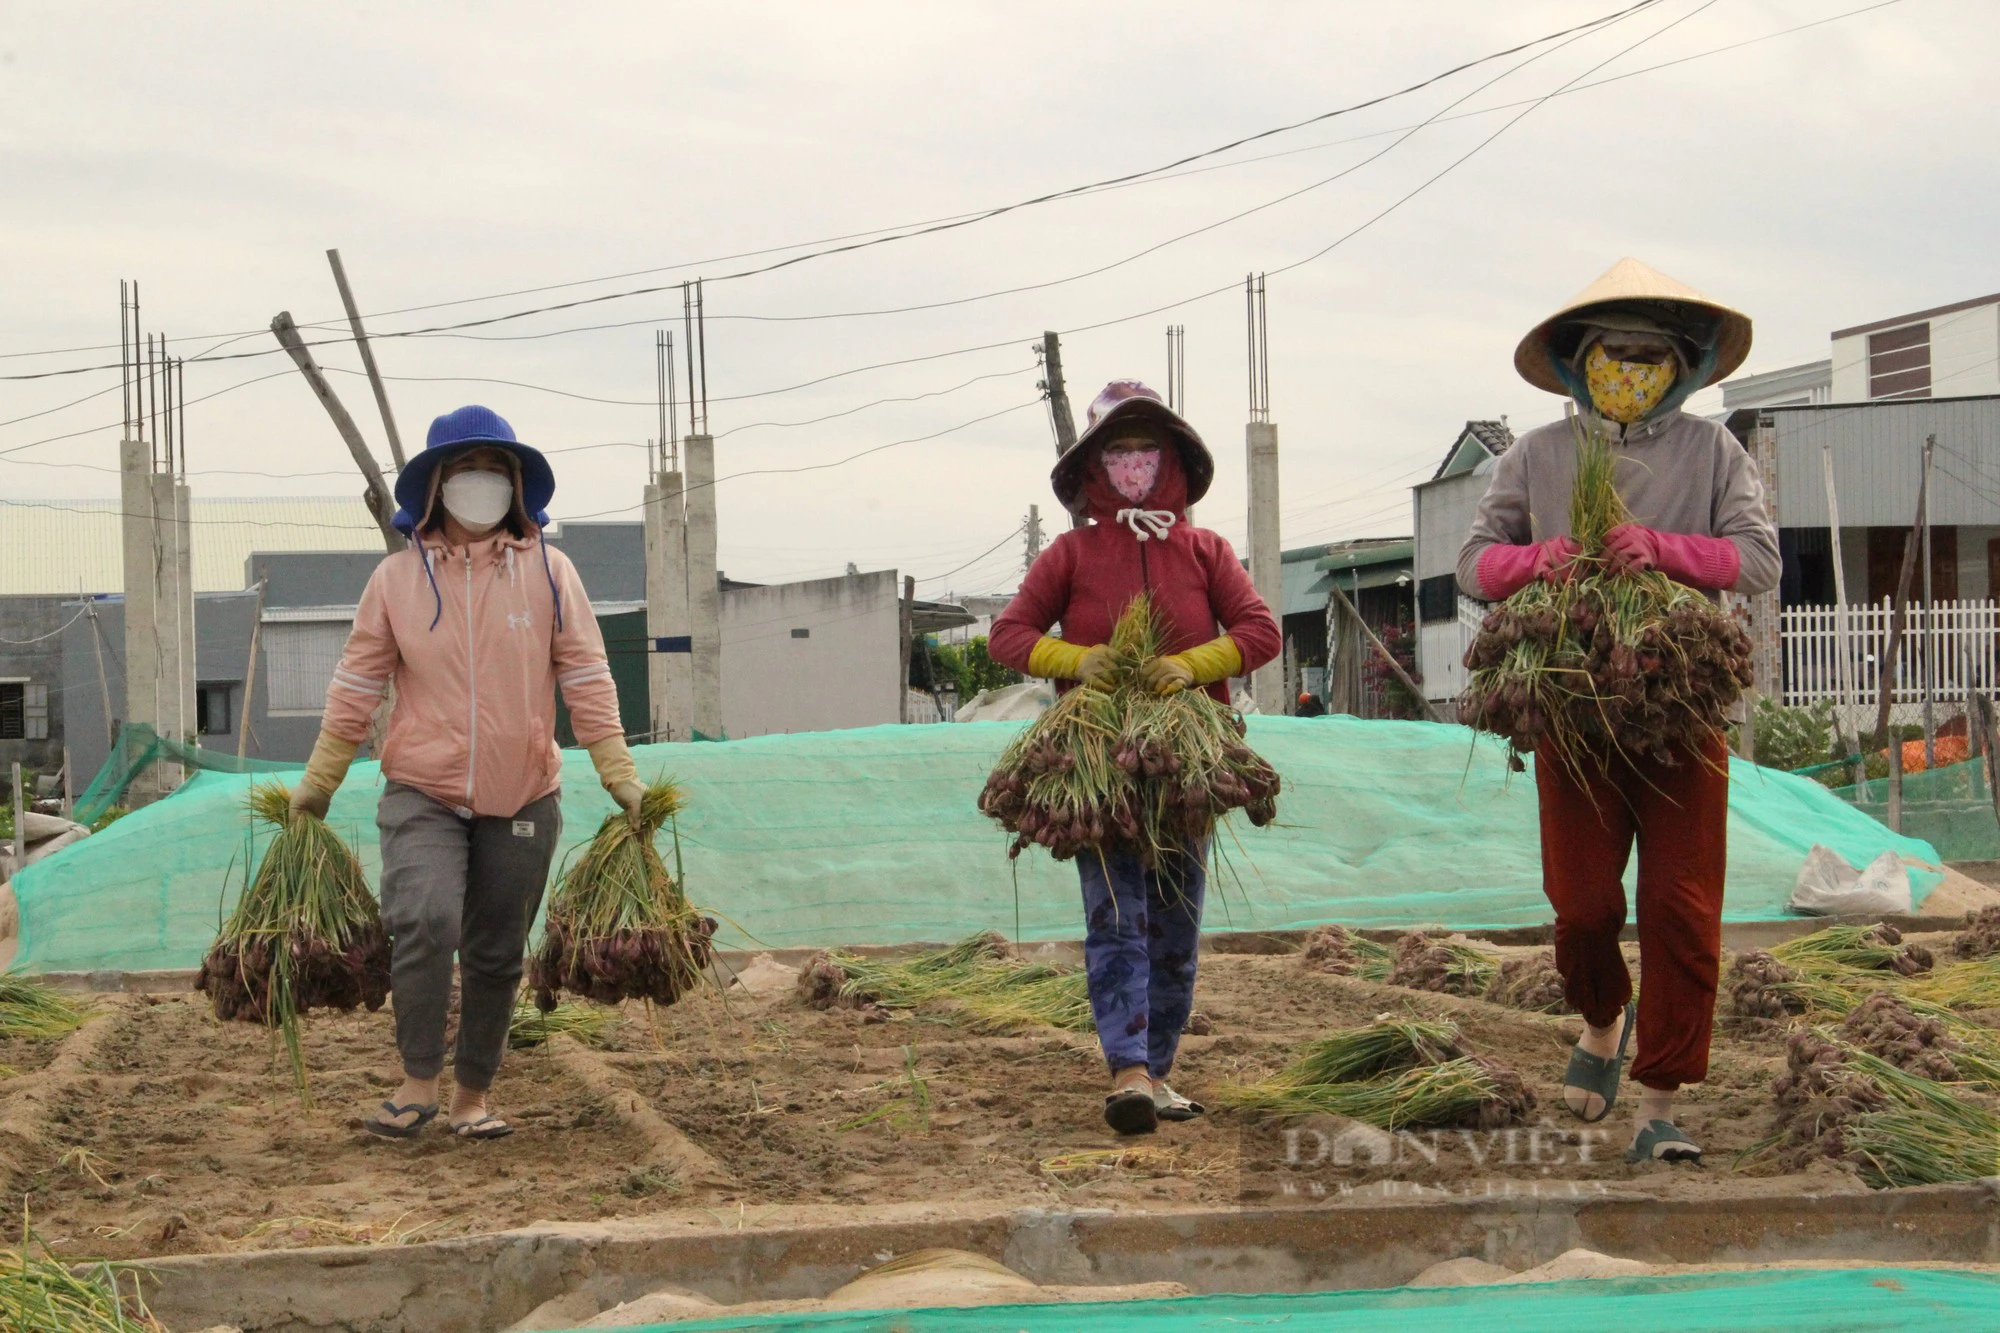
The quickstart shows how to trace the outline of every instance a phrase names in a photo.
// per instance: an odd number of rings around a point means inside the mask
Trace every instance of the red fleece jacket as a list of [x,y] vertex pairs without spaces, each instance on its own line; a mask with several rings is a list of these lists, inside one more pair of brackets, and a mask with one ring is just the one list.
[[[1059,622],[1065,642],[1090,646],[1107,642],[1116,620],[1136,594],[1151,591],[1170,652],[1179,652],[1228,633],[1242,655],[1245,673],[1274,659],[1281,649],[1281,631],[1227,540],[1213,531],[1193,527],[1185,521],[1186,485],[1175,450],[1164,450],[1158,482],[1143,509],[1172,511],[1179,519],[1166,538],[1141,541],[1129,527],[1116,521],[1117,511],[1131,507],[1110,485],[1099,462],[1089,464],[1085,492],[1092,525],[1064,533],[1036,560],[1007,609],[993,623],[988,649],[994,660],[1025,674],[1034,644]],[[1207,686],[1211,696],[1228,703],[1226,682]]]

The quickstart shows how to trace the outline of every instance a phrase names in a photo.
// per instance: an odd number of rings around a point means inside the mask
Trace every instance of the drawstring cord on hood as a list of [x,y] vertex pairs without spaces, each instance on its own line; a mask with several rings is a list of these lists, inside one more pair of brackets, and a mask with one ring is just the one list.
[[442,601],[435,577],[434,568],[435,549],[426,546],[420,548],[424,565],[434,597],[436,609],[433,620],[428,628],[433,632],[442,617]]
[[[442,600],[434,572],[436,547],[420,546],[425,571],[433,594],[436,609],[428,630],[434,631],[442,618]],[[554,603],[556,632],[560,633],[563,627],[561,595],[553,577],[545,541],[537,540],[541,548],[545,571]],[[511,546],[505,548],[504,560],[510,581],[515,581],[515,551]]]
[[563,627],[563,619],[561,599],[549,562],[546,538],[538,536],[538,545],[541,549],[545,572],[551,591],[554,602],[555,626],[557,634],[561,632]]
[[1150,539],[1167,540],[1177,520],[1177,515],[1168,510],[1150,510],[1135,507],[1117,510],[1116,521],[1128,527],[1142,543]]

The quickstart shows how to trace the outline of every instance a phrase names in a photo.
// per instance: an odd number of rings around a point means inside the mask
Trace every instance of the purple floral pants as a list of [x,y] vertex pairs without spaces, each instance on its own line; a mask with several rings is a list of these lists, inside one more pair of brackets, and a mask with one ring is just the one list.
[[1159,870],[1147,871],[1136,858],[1083,852],[1076,857],[1086,914],[1085,961],[1089,995],[1101,1046],[1111,1071],[1143,1064],[1155,1078],[1165,1078],[1172,1067],[1180,1036],[1192,1008],[1205,881],[1205,848],[1167,858]]

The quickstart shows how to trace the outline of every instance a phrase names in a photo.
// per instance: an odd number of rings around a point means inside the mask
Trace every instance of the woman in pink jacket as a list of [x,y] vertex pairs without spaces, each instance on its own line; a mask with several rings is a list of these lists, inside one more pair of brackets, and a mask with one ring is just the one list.
[[490,1140],[512,1132],[486,1105],[504,1051],[530,929],[538,911],[561,823],[555,692],[560,684],[578,740],[587,747],[605,789],[630,813],[645,793],[622,735],[616,692],[594,614],[574,566],[541,540],[555,480],[546,460],[488,408],[467,406],[433,421],[425,449],[398,477],[396,525],[414,544],[382,561],[369,581],[327,696],[321,731],[291,807],[322,816],[370,728],[371,716],[392,685],[394,702],[379,757],[386,786],[379,807],[382,915],[392,941],[393,1006],[404,1081],[364,1126],[381,1137],[410,1138],[437,1116],[455,954],[461,991],[449,1127],[459,1137]]

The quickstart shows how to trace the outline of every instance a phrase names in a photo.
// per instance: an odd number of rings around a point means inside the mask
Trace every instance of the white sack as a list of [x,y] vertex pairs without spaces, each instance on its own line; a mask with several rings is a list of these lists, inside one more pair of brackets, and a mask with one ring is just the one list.
[[1912,890],[1908,872],[1895,852],[1887,849],[1859,872],[1832,850],[1816,843],[1808,852],[1787,905],[1789,911],[1809,915],[1857,915],[1912,914]]

